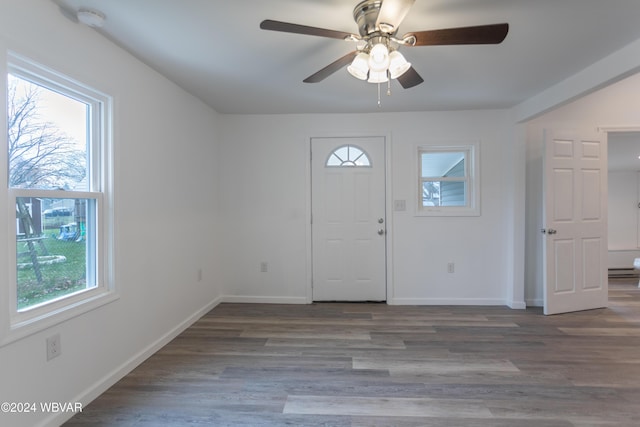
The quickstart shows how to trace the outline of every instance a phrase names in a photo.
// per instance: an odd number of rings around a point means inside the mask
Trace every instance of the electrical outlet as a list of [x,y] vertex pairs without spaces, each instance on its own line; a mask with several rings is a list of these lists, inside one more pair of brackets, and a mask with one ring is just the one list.
[[265,261],[264,261],[260,263],[260,272],[264,273],[267,272],[268,272],[268,263]]
[[47,361],[48,361],[61,355],[61,343],[59,333],[51,336],[46,339],[46,349]]
[[447,267],[448,271],[448,273],[454,273],[455,270],[455,266],[453,262],[449,262]]
[[406,211],[406,200],[394,200],[394,211]]

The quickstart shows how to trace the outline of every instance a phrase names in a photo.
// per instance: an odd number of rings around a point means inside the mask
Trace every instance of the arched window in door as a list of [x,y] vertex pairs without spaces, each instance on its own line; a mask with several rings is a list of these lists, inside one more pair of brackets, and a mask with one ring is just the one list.
[[371,163],[367,154],[359,147],[352,145],[343,145],[334,150],[329,156],[325,165],[327,167],[371,167]]

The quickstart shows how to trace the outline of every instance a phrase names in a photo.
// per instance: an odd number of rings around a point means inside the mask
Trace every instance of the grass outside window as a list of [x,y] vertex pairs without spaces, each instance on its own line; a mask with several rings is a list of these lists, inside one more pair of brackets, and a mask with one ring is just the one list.
[[[42,261],[40,267],[44,280],[39,284],[29,256],[29,252],[25,242],[17,242],[16,252],[18,256],[17,281],[17,307],[19,311],[29,307],[83,290],[87,288],[86,271],[86,241],[79,242],[62,240],[57,239],[58,234],[53,230],[48,230],[41,241],[46,249],[46,255],[38,245],[36,245],[39,257]],[[49,260],[60,259],[64,257],[64,261],[48,263]]]

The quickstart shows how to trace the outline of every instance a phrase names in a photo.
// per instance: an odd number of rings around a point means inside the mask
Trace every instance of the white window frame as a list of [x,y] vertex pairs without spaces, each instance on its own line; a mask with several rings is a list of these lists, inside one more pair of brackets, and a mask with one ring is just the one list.
[[[416,176],[417,187],[415,193],[417,195],[415,216],[480,216],[480,175],[479,164],[480,142],[472,142],[463,144],[451,145],[436,144],[432,145],[425,144],[416,146],[416,163],[417,167]],[[423,206],[422,195],[423,186],[422,167],[422,155],[426,153],[439,153],[442,152],[463,152],[465,156],[465,176],[463,180],[466,182],[466,201],[465,206]]]
[[[113,180],[112,101],[111,97],[48,68],[12,52],[8,52],[6,72],[64,95],[90,105],[90,115],[88,119],[88,187],[88,191],[43,190],[37,189],[8,188],[9,226],[9,236],[15,236],[16,218],[16,197],[80,199],[95,200],[96,242],[87,253],[87,263],[94,263],[96,283],[94,287],[40,304],[26,310],[19,311],[17,307],[17,262],[15,239],[9,238],[8,280],[9,286],[8,301],[2,301],[9,306],[0,311],[9,314],[1,319],[0,346],[42,330],[113,301],[119,297],[115,289],[114,272],[113,227],[114,223],[113,206]],[[0,169],[7,172],[8,165],[6,160]],[[6,127],[2,150],[6,151]],[[4,82],[6,94],[7,77],[5,73]]]

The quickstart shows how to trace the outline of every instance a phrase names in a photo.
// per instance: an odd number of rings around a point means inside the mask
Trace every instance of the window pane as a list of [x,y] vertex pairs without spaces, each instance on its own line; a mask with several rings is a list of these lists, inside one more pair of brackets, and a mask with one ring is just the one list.
[[95,245],[96,203],[94,199],[17,197],[16,205],[17,307],[19,311],[77,292],[96,286],[95,262],[89,260],[95,259]]
[[8,110],[8,138],[9,186],[13,188],[46,189],[60,189],[80,191],[88,191],[87,154],[87,119],[89,111],[89,105],[39,85],[9,74],[7,106]]
[[467,198],[466,197],[466,182],[449,182],[441,182],[440,187],[440,200],[441,206],[465,206]]
[[440,182],[436,181],[427,181],[422,184],[422,207],[433,206],[440,206]]
[[332,154],[328,160],[326,165],[329,166],[341,166],[342,164],[342,160],[336,156],[335,152],[334,154]]
[[326,163],[326,167],[366,167],[371,166],[370,160],[365,152],[356,146],[350,145],[346,145],[338,148],[330,155]]
[[421,176],[424,178],[455,177],[462,177],[465,173],[465,152],[426,152],[421,154]]
[[360,153],[354,160],[355,165],[364,167],[365,166],[370,166],[369,158],[367,157],[365,153]]
[[466,206],[467,192],[466,183],[461,181],[425,181],[422,186],[422,207],[445,206]]
[[345,161],[349,159],[349,150],[348,146],[342,146],[335,150],[334,155],[338,157],[341,161]]

